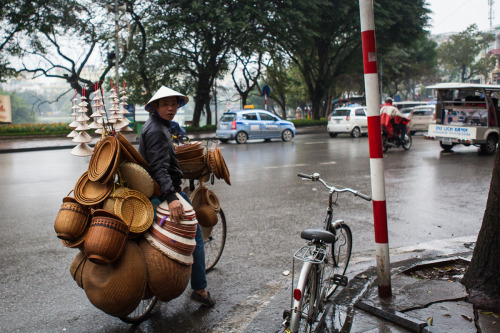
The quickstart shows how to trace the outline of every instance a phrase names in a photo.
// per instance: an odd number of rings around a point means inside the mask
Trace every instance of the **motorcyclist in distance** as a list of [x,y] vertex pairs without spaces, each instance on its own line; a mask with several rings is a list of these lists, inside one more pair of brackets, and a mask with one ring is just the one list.
[[392,126],[393,130],[393,135],[397,132],[398,128],[401,132],[400,137],[402,144],[404,142],[407,130],[407,127],[405,123],[406,117],[397,108],[393,106],[393,100],[390,96],[385,100],[385,104],[382,107],[380,111],[381,115],[386,114],[390,118],[390,122]]

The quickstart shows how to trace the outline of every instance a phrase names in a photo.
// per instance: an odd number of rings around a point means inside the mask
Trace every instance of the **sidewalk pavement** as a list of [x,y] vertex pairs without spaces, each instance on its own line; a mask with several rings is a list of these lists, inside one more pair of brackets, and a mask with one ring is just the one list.
[[350,280],[348,285],[329,302],[322,318],[315,332],[350,332],[354,333],[363,332],[456,332],[465,333],[469,332],[496,333],[500,332],[500,318],[497,314],[473,308],[472,304],[466,302],[467,293],[463,285],[459,282],[463,273],[459,272],[457,276],[450,276],[427,278],[425,272],[454,272],[451,267],[467,267],[472,255],[471,243],[464,244],[463,252],[440,256],[432,255],[423,259],[412,258],[397,262],[391,265],[391,277],[392,297],[388,299],[382,299],[378,296],[377,275],[377,267],[372,267],[358,274]]
[[[35,138],[17,137],[3,137],[0,141],[0,153],[6,153],[21,152],[45,150],[66,149],[73,149],[77,144],[71,141],[71,138],[63,137],[39,137]],[[318,133],[318,129],[324,131],[326,136],[326,126],[309,126],[296,128],[296,134]],[[209,133],[188,133],[187,136],[192,140],[212,140],[216,138],[214,131]],[[139,139],[137,133],[133,132],[125,132],[124,135],[132,144],[137,145],[139,144]],[[98,139],[96,136],[88,145],[92,147],[94,146]]]

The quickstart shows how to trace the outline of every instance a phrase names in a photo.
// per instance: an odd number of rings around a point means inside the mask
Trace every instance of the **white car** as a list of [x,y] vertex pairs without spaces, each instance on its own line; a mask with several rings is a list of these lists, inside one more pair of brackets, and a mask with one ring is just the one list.
[[363,134],[368,133],[367,117],[366,113],[368,108],[361,106],[353,106],[351,107],[342,107],[334,109],[328,119],[327,131],[331,137],[336,137],[338,133],[348,133],[354,138],[358,138]]
[[423,106],[418,106],[413,108],[410,113],[408,117],[410,120],[408,127],[412,136],[415,132],[422,131],[427,132],[430,124],[436,124],[436,105],[425,105]]

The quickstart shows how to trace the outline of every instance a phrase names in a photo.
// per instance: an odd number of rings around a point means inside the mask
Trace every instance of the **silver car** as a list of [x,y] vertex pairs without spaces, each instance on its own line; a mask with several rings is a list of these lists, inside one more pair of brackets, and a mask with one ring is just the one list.
[[239,145],[251,139],[263,139],[266,141],[273,139],[279,138],[286,142],[290,142],[295,135],[296,131],[293,123],[282,119],[265,110],[251,109],[233,111],[224,113],[217,124],[216,136],[222,143],[226,143],[230,140],[235,140]]

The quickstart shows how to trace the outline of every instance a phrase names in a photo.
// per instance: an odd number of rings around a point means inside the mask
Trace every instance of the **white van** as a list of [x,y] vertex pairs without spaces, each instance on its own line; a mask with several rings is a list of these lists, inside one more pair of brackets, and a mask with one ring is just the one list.
[[488,154],[495,153],[497,145],[499,133],[499,129],[500,109],[497,101],[500,99],[500,85],[471,84],[467,83],[442,83],[426,87],[429,89],[437,89],[436,124],[430,124],[426,139],[434,140],[438,140],[442,148],[447,151],[450,151],[454,145],[461,144],[468,146],[472,145],[479,146],[481,151]]

